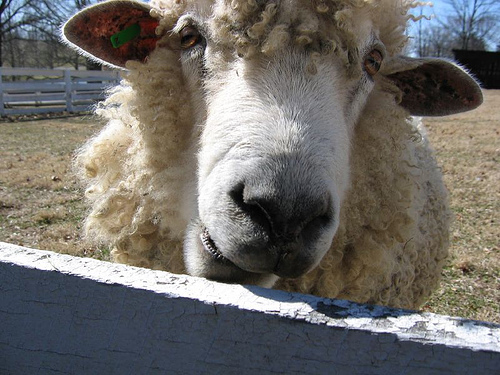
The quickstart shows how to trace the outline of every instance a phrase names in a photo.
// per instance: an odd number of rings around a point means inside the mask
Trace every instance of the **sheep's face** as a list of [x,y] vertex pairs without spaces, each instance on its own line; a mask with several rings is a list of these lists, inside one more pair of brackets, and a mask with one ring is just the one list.
[[[133,64],[128,66],[147,74],[153,69],[160,69],[156,78],[180,69],[184,77],[183,98],[189,96],[195,120],[193,132],[197,134],[197,190],[186,194],[193,208],[186,231],[185,262],[190,274],[226,281],[270,285],[279,277],[298,277],[315,267],[330,247],[339,223],[339,213],[349,181],[349,152],[356,121],[375,86],[401,94],[401,105],[415,115],[443,115],[472,109],[480,105],[482,99],[479,87],[463,70],[448,62],[435,59],[412,59],[396,56],[404,42],[405,12],[413,6],[412,0],[342,1],[308,1],[294,0],[266,2],[258,1],[173,1],[154,0],[154,18],[150,14],[150,6],[138,1],[102,2],[79,13],[66,24],[63,31],[68,42],[82,51],[107,63],[124,67],[128,60],[145,60],[150,54],[165,48],[175,69],[163,70],[162,53],[151,56],[152,65]],[[169,112],[168,121],[176,122],[175,114]],[[162,111],[156,103],[153,111]],[[156,26],[163,35],[155,34]]]
[[198,157],[198,212],[188,229],[185,246],[185,258],[188,271],[192,274],[225,281],[269,283],[280,277],[298,277],[315,267],[329,248],[338,225],[340,205],[349,181],[349,146],[353,125],[374,85],[373,80],[363,63],[373,62],[373,51],[382,58],[383,45],[369,33],[360,47],[359,66],[354,74],[348,73],[344,63],[330,54],[316,55],[313,67],[310,55],[305,48],[291,44],[272,53],[255,53],[250,57],[239,57],[236,48],[226,45],[220,46],[211,36],[213,23],[198,16],[188,15],[180,19],[174,31],[180,34],[182,47],[181,58],[184,74],[195,104],[197,124],[201,129],[201,139]]

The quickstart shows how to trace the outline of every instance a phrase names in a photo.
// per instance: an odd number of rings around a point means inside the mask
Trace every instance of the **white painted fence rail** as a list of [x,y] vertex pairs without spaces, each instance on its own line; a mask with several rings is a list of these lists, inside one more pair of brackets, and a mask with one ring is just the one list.
[[449,317],[320,298],[248,286],[219,284],[202,279],[24,248],[0,242],[0,374],[120,374],[332,374],[435,375],[439,374],[496,375],[500,374],[500,325]]
[[60,69],[3,68],[0,70],[0,115],[25,114],[56,112],[75,112],[86,111],[99,100],[103,100],[105,90],[119,82],[119,71],[91,71]]

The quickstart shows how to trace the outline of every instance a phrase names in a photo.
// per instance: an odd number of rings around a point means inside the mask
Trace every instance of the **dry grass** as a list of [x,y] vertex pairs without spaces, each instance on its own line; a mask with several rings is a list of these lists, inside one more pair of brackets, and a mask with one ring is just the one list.
[[425,309],[451,315],[463,316],[475,319],[500,322],[500,228],[499,223],[500,201],[500,90],[486,90],[485,95],[485,103],[478,110],[458,115],[441,118],[429,118],[425,121],[439,161],[442,166],[446,183],[450,191],[450,200],[455,219],[452,229],[451,257],[448,265],[444,271],[442,285],[429,302]]
[[72,157],[74,150],[80,146],[85,139],[100,129],[102,125],[84,117],[56,119],[11,123],[0,123],[0,240],[30,247],[52,250],[79,256],[93,256],[100,259],[108,258],[107,251],[93,248],[84,243],[81,238],[81,226],[86,210],[76,180],[71,172]]
[[[500,322],[500,250],[499,246],[500,228],[498,224],[500,208],[500,172],[498,165],[500,154],[500,114],[500,91],[485,91],[486,102],[479,110],[469,113],[443,118],[425,120],[448,186],[451,192],[451,204],[456,217],[452,230],[451,258],[444,272],[442,285],[426,306],[425,310],[475,319]],[[108,259],[109,251],[88,246],[80,239],[81,224],[86,210],[82,201],[82,194],[71,172],[72,153],[87,138],[102,127],[90,118],[78,118],[11,123],[0,123],[0,240],[37,248],[54,250],[80,256],[89,256],[99,259]]]

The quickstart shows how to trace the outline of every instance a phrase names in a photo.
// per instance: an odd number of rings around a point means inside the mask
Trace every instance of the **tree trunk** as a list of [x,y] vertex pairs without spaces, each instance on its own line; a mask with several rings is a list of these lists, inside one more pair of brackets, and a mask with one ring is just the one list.
[[[3,65],[3,30],[0,30],[0,67],[4,66]],[[0,11],[0,27],[1,29],[2,21],[2,14]],[[3,8],[1,11],[3,12]]]

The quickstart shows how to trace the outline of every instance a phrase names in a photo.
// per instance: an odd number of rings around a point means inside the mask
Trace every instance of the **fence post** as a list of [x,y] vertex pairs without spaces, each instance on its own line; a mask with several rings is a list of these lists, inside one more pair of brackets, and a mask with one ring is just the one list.
[[3,95],[4,97],[3,88],[3,83],[2,76],[3,72],[1,66],[0,68],[0,116],[4,116],[5,115],[4,100]]
[[72,95],[72,90],[71,71],[67,69],[64,72],[65,87],[66,93],[66,110],[69,112],[73,112]]

